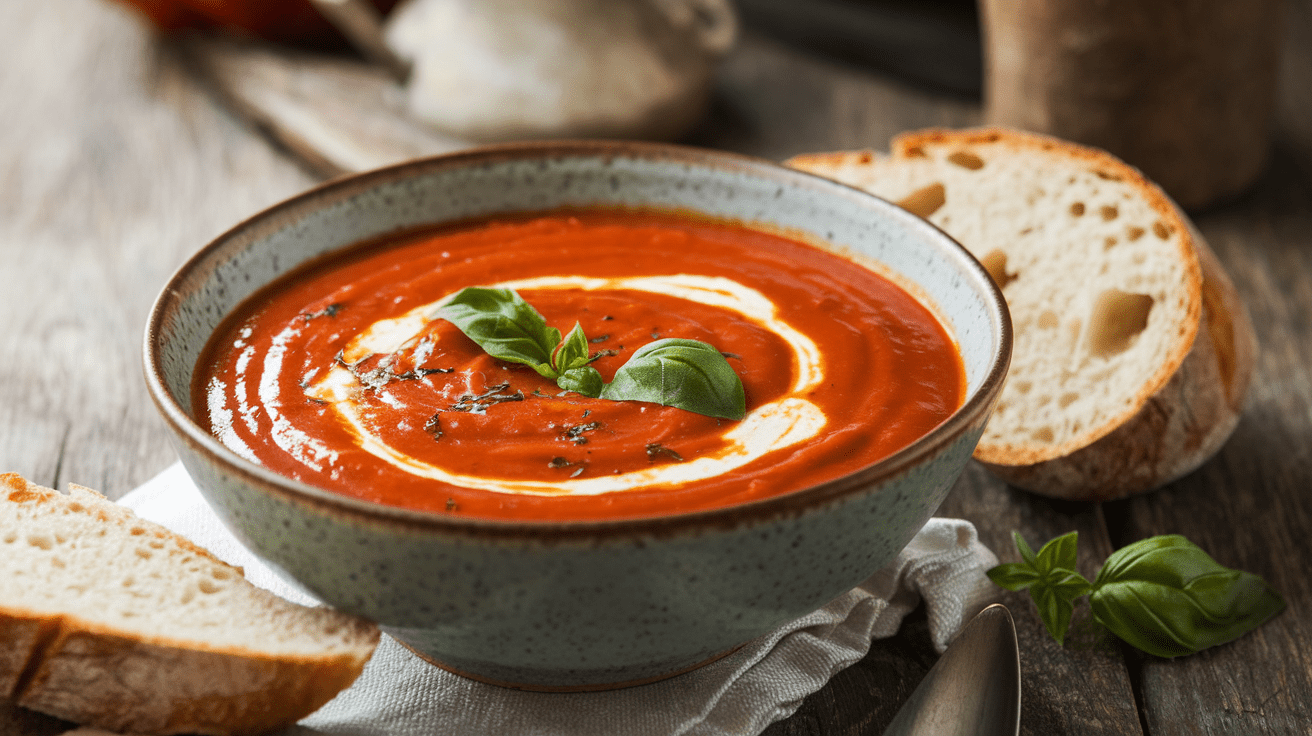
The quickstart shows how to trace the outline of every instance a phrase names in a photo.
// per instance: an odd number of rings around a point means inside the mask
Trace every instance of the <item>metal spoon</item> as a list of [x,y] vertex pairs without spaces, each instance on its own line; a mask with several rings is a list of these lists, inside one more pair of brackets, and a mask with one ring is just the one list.
[[1012,617],[1005,605],[992,604],[970,621],[931,669],[885,731],[883,736],[1016,736],[1019,731],[1021,692],[1018,641]]

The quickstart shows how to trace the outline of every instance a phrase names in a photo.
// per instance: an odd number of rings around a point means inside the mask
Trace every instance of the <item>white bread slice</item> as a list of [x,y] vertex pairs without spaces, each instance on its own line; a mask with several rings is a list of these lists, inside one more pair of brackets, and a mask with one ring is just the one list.
[[378,629],[366,621],[324,608],[310,608],[290,603],[245,581],[243,573],[161,526],[145,521],[93,491],[73,485],[68,496],[30,483],[14,473],[0,475],[0,695],[30,709],[100,728],[144,734],[258,734],[284,727],[311,713],[356,679],[378,642]]
[[1133,168],[1105,152],[1044,136],[997,128],[915,131],[894,138],[889,156],[863,151],[801,155],[786,163],[864,189],[928,219],[971,250],[1001,286],[1014,320],[1014,356],[1005,388],[974,456],[1009,483],[1046,495],[1075,500],[1106,500],[1157,488],[1195,469],[1222,446],[1236,425],[1253,366],[1256,344],[1249,316],[1231,282],[1199,234],[1165,194]]

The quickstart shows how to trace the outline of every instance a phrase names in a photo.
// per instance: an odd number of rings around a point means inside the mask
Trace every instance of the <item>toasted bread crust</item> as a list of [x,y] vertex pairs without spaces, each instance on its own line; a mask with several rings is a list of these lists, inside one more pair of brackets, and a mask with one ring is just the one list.
[[[266,597],[285,616],[304,617],[309,627],[331,631],[321,652],[264,651],[259,640],[242,645],[218,645],[208,641],[130,631],[74,613],[71,599],[67,611],[28,608],[0,598],[0,694],[27,708],[86,725],[141,734],[259,734],[288,726],[320,707],[359,676],[380,636],[375,626],[357,618],[273,599]],[[166,539],[180,550],[240,575],[240,569],[224,564],[207,551],[160,526],[138,519],[132,512],[87,489],[75,488],[70,497],[28,482],[14,473],[0,475],[0,503],[26,505],[28,513],[83,515],[107,527],[106,535],[128,535],[137,539]],[[25,544],[28,531],[20,526],[3,529],[7,544]],[[132,560],[106,559],[105,566],[131,566]],[[233,610],[231,616],[243,616],[245,611]]]
[[1108,501],[1152,490],[1180,478],[1198,468],[1221,448],[1237,425],[1255,364],[1257,343],[1249,314],[1227,274],[1200,234],[1193,238],[1203,269],[1203,326],[1186,357],[1164,386],[1147,398],[1137,412],[1095,441],[1064,456],[1041,463],[991,462],[977,455],[983,464],[1008,483],[1045,495],[1077,501]]
[[320,660],[267,657],[253,652],[222,652],[194,649],[192,643],[145,642],[73,619],[61,621],[58,634],[43,651],[40,665],[16,700],[22,706],[75,722],[115,731],[142,734],[214,734],[223,735],[262,734],[286,727],[314,711],[355,680],[364,664],[357,656],[341,656]]
[[[1043,443],[1019,436],[984,436],[974,456],[1008,482],[1049,496],[1100,501],[1156,488],[1196,468],[1225,443],[1236,423],[1252,370],[1256,347],[1251,323],[1236,290],[1205,242],[1175,204],[1139,171],[1107,153],[1046,136],[998,128],[964,130],[928,129],[894,137],[887,157],[868,151],[807,154],[790,159],[787,164],[876,191],[881,180],[900,168],[935,165],[926,152],[954,149],[961,155],[992,159],[1012,153],[1031,157],[1037,153],[1131,187],[1167,231],[1183,273],[1182,283],[1170,293],[1178,312],[1164,357],[1153,364],[1124,407],[1065,441]],[[917,190],[903,205],[915,212]],[[968,157],[959,164],[974,169]],[[923,178],[932,178],[931,169],[925,168]],[[917,177],[902,171],[907,180]]]

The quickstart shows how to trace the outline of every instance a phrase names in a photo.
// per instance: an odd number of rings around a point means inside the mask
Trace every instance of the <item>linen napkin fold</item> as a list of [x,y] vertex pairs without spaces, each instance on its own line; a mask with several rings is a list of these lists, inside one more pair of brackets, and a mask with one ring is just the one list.
[[[992,599],[995,589],[984,574],[998,559],[979,541],[973,524],[959,519],[931,519],[891,564],[827,605],[741,647],[732,654],[699,669],[652,684],[613,691],[559,694],[517,691],[472,681],[425,663],[386,635],[357,682],[284,736],[432,736],[590,734],[730,735],[754,734],[794,712],[806,696],[820,689],[833,674],[863,658],[872,639],[895,636],[903,618],[925,599],[933,643],[941,652],[969,618]],[[180,533],[227,562],[243,567],[250,582],[298,603],[317,604],[278,577],[232,536],[216,517],[179,463],[119,500],[142,517]]]

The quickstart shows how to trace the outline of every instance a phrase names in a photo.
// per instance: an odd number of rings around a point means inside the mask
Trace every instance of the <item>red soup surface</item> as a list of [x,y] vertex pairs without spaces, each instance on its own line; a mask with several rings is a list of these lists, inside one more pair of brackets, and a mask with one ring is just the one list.
[[[234,452],[285,476],[345,495],[399,507],[503,520],[585,520],[631,518],[717,508],[786,493],[850,473],[906,446],[948,417],[964,400],[964,371],[956,347],[934,315],[894,283],[853,261],[795,240],[733,224],[657,213],[585,211],[469,224],[371,243],[299,270],[248,300],[223,324],[201,358],[192,396],[199,421]],[[441,300],[468,286],[513,288],[563,334],[579,322],[605,382],[643,345],[668,336],[704,341],[722,352],[744,385],[748,415],[739,422],[646,402],[612,401],[566,392],[527,366],[495,360],[451,323],[434,316]]]

